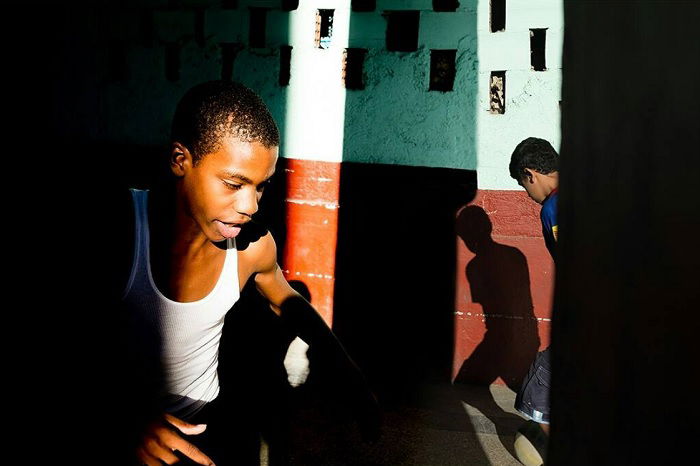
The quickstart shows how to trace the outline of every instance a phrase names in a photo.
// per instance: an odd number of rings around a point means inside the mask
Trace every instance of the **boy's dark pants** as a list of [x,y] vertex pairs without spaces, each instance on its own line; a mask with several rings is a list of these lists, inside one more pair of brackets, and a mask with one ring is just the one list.
[[[277,402],[275,412],[271,414],[265,405],[243,400],[232,402],[225,397],[219,396],[192,417],[188,422],[195,424],[207,424],[206,430],[199,435],[182,436],[195,445],[219,466],[260,466],[260,442],[261,433],[269,445],[269,465],[283,465],[288,463],[288,430],[286,409]],[[182,460],[176,464],[189,465],[197,464],[178,452],[174,452]]]
[[550,346],[543,351],[536,354],[535,359],[531,365],[518,393],[517,393],[514,405],[517,410],[529,419],[542,424],[549,424],[549,418],[550,414],[549,403],[551,373],[550,354]]

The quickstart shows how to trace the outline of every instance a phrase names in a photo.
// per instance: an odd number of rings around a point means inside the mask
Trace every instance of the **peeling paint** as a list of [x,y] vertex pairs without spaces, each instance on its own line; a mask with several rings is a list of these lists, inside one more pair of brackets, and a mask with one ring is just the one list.
[[[303,275],[312,278],[319,278],[327,280],[334,280],[335,278],[333,275],[320,273],[316,273],[296,271],[293,275],[299,276]],[[290,270],[283,270],[283,273],[288,275],[292,273]]]
[[321,200],[312,200],[290,199],[286,199],[286,203],[287,202],[300,205],[317,206],[322,206],[330,210],[335,210],[339,209],[339,204],[336,202],[329,202]]
[[[512,315],[484,313],[475,313],[473,314],[470,312],[465,313],[460,311],[455,311],[454,314],[457,315],[465,315],[476,317],[480,317],[488,319],[493,318],[498,318],[516,320],[534,320],[542,322],[551,322],[551,318],[546,318],[531,316]],[[482,321],[486,321],[483,318]]]
[[322,274],[306,273],[306,276],[316,278],[330,279],[334,279],[335,278],[331,275],[326,274]]

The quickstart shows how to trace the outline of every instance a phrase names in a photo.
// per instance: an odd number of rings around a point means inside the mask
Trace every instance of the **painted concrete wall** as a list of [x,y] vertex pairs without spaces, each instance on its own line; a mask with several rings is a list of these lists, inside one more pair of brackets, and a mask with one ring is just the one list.
[[[351,19],[350,46],[368,49],[365,61],[365,90],[348,91],[346,111],[346,129],[344,161],[469,169],[476,169],[476,136],[475,103],[477,99],[477,72],[478,66],[476,24],[476,10],[474,2],[465,2],[456,12],[433,12],[431,1],[379,1],[375,12],[355,13]],[[387,19],[382,16],[383,10],[400,10],[419,9],[418,49],[414,52],[399,52],[386,50]],[[442,92],[429,90],[431,49],[457,49],[454,91]]]
[[544,244],[539,217],[540,206],[531,200],[524,191],[498,190],[479,190],[474,200],[457,212],[456,227],[456,259],[455,292],[453,377],[461,381],[484,384],[505,383],[516,391],[536,352],[547,347],[550,341],[552,302],[554,283],[554,263]]
[[[431,0],[378,0],[375,12],[351,12],[349,0],[301,0],[298,10],[282,12],[279,1],[240,0],[235,9],[224,9],[220,1],[184,0],[176,4],[163,0],[105,10],[92,27],[94,36],[108,52],[97,57],[96,92],[86,92],[86,99],[95,99],[65,121],[67,132],[89,132],[92,138],[116,143],[153,146],[167,143],[174,106],[185,91],[201,81],[221,78],[224,61],[221,44],[239,45],[230,77],[256,90],[268,105],[282,132],[281,148],[288,192],[285,198],[288,240],[282,249],[284,271],[288,279],[302,279],[309,286],[314,302],[329,323],[333,317],[336,243],[339,229],[338,209],[353,199],[340,199],[343,164],[399,166],[476,170],[479,194],[471,205],[481,207],[494,227],[492,241],[519,249],[530,268],[530,291],[538,333],[533,338],[540,347],[548,342],[548,315],[551,305],[551,264],[537,227],[536,207],[508,175],[508,162],[514,146],[526,136],[544,137],[559,147],[561,52],[563,33],[562,5],[559,0],[507,0],[505,31],[489,32],[489,1],[464,0],[455,12],[433,12]],[[472,284],[462,270],[476,257],[458,236],[456,240],[455,349],[454,372],[475,353],[487,332],[487,319],[514,321],[501,312],[484,309],[471,293]],[[396,9],[420,10],[417,52],[393,52],[386,50],[386,21],[383,12]],[[453,92],[429,91],[430,49],[457,49],[456,76]],[[366,48],[363,90],[346,90],[341,79],[342,55],[346,47]],[[491,71],[506,71],[506,112],[500,116],[489,113],[489,80]],[[328,49],[314,47],[315,13],[317,8],[335,9],[333,33]],[[547,28],[546,71],[530,70],[530,28]],[[267,7],[265,48],[249,48],[249,7]],[[280,45],[292,45],[290,85],[279,85]],[[166,49],[173,44],[179,44],[179,79],[166,80]],[[126,80],[115,80],[110,73],[110,60],[123,60],[126,64]],[[515,229],[503,226],[518,224],[530,232],[524,236]],[[511,213],[529,211],[525,217]]]
[[[187,89],[202,81],[222,78],[222,58],[221,43],[237,43],[242,45],[234,61],[232,78],[254,89],[265,101],[282,130],[286,109],[286,89],[278,85],[279,65],[279,46],[288,43],[289,13],[273,9],[267,14],[266,26],[268,47],[252,49],[247,47],[249,30],[249,6],[279,6],[279,2],[262,1],[252,2],[240,1],[237,9],[223,9],[219,1],[182,1],[180,7],[170,8],[167,1],[144,2],[137,7],[116,8],[112,11],[105,11],[99,27],[103,27],[105,32],[97,36],[103,40],[106,49],[112,40],[125,45],[128,70],[127,80],[117,82],[110,80],[108,68],[109,54],[104,55],[101,80],[105,83],[101,108],[104,121],[110,121],[109,126],[102,128],[98,136],[102,140],[143,145],[154,145],[167,143],[170,131],[170,122],[177,102]],[[175,81],[166,80],[165,64],[166,45],[173,43],[180,44],[180,77]],[[201,38],[197,37],[198,27],[203,31]],[[285,141],[280,144],[283,155]],[[197,7],[203,10],[200,17]],[[144,29],[151,32],[144,35]]]
[[[184,1],[179,8],[167,8],[168,2],[151,2],[153,7],[114,8],[97,27],[104,29],[105,46],[112,41],[124,42],[130,71],[126,82],[107,84],[100,107],[110,125],[101,129],[102,139],[151,145],[167,142],[170,116],[180,95],[197,82],[221,77],[221,43],[239,43],[243,45],[234,62],[232,77],[255,89],[268,104],[283,133],[281,153],[284,157],[335,162],[347,161],[478,170],[480,189],[517,189],[505,170],[512,149],[522,138],[532,135],[546,138],[559,148],[559,112],[563,26],[561,2],[554,0],[509,0],[506,5],[506,31],[489,32],[489,1],[464,0],[455,12],[433,12],[431,1],[378,1],[375,12],[350,12],[350,0],[302,1],[297,11],[281,12],[278,1],[239,1],[237,9],[223,9],[217,1]],[[414,52],[389,52],[385,47],[386,22],[381,12],[396,9],[420,9],[418,50]],[[428,91],[431,49],[457,49],[457,70],[453,92]],[[364,70],[366,90],[346,92],[341,80],[342,52],[348,46],[368,49]],[[269,7],[266,23],[267,48],[257,49],[248,48],[249,6]],[[333,35],[328,50],[313,47],[314,17],[316,8],[335,8]],[[502,115],[489,114],[489,72],[506,70],[506,112]],[[546,71],[530,71],[529,28],[547,28]],[[181,43],[180,79],[172,83],[164,78],[166,43]],[[292,45],[291,79],[288,87],[278,85],[280,45]],[[153,14],[152,39],[146,44],[142,41],[141,17]],[[102,64],[106,78],[109,57],[106,53]]]
[[[348,30],[350,11],[350,0],[336,0],[334,1],[300,1],[298,9],[289,13],[290,34],[288,39],[292,49],[291,77],[287,93],[287,109],[283,130],[286,147],[284,153],[286,157],[337,163],[342,162],[345,92],[341,78],[343,52],[348,43]],[[326,48],[317,48],[314,43],[315,21],[316,12],[318,8],[335,10],[333,19],[331,40]]]
[[[517,189],[517,185],[508,177],[507,163],[514,146],[528,135],[548,138],[557,149],[559,142],[559,110],[563,29],[562,2],[550,0],[529,1],[515,0],[506,2],[506,31],[491,33],[489,27],[489,1],[462,1],[456,12],[433,12],[431,1],[378,1],[376,12],[352,14],[350,46],[368,48],[365,71],[367,88],[363,91],[349,91],[347,98],[346,125],[352,132],[346,135],[345,161],[351,161],[465,169],[477,169],[480,189]],[[389,52],[384,45],[386,21],[381,15],[382,9],[420,9],[419,42],[417,52]],[[457,63],[454,90],[446,93],[429,91],[430,49],[457,49]],[[506,71],[506,113],[493,116],[489,111],[489,79],[491,71]],[[539,72],[530,70],[530,28],[548,28],[545,52],[547,71]]]
[[[556,0],[506,0],[506,31],[489,33],[489,1],[479,1],[477,13],[477,32],[479,40],[479,92],[477,118],[478,129],[477,160],[478,183],[480,189],[519,189],[516,183],[509,177],[507,166],[514,147],[522,140],[530,136],[548,139],[557,151],[560,143],[561,55],[563,43],[563,2]],[[503,115],[489,114],[489,93],[488,84],[490,72],[506,70],[506,109]],[[547,28],[545,49],[546,71],[534,71],[530,69],[530,50],[529,28]]]

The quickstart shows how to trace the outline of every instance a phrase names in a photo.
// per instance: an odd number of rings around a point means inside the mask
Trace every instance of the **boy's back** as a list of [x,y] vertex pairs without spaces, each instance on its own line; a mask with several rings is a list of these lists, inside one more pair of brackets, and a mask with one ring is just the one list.
[[558,199],[558,191],[556,188],[547,196],[542,204],[540,215],[545,243],[546,246],[552,257],[556,262],[556,244],[558,237],[558,223],[557,219]]

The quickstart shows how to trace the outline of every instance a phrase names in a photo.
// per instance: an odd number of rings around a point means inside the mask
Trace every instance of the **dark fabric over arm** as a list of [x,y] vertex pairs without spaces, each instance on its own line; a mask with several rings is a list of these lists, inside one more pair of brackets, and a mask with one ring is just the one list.
[[339,382],[341,387],[347,387],[349,392],[353,392],[361,397],[367,395],[367,383],[359,368],[350,357],[343,346],[323,319],[308,301],[299,295],[286,300],[280,307],[281,311],[280,316],[284,325],[295,333],[308,344],[313,352],[313,363],[317,365],[323,377],[331,379],[335,382]]
[[351,359],[340,342],[319,314],[307,300],[300,296],[295,296],[286,300],[280,307],[281,312],[280,316],[284,325],[296,332],[300,337],[317,351],[324,365],[328,364],[334,367],[339,367],[345,370],[359,372],[359,369]]
[[365,378],[358,367],[350,357],[343,346],[322,318],[309,302],[301,296],[296,296],[288,299],[280,306],[282,323],[300,336],[310,347],[313,353],[311,370],[320,372],[322,378],[331,381],[338,394],[348,401],[358,422],[363,438],[368,441],[375,441],[379,438],[382,419],[381,412],[376,398],[370,389]]

